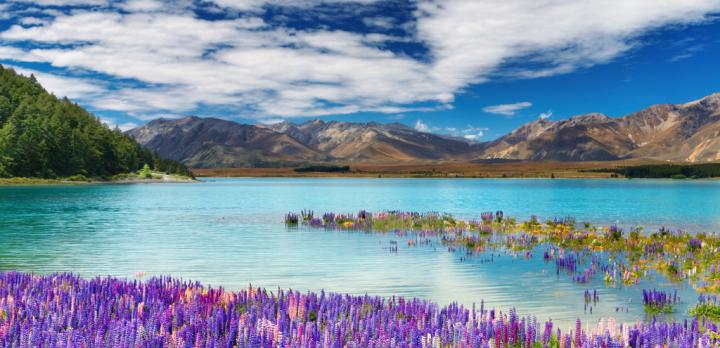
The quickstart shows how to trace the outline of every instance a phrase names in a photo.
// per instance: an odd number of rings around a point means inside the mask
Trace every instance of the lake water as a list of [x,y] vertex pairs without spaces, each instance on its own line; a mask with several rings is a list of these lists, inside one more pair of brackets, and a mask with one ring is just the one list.
[[[132,278],[140,271],[149,275],[169,274],[235,290],[251,284],[272,289],[280,287],[316,291],[320,290],[384,296],[400,295],[429,299],[444,305],[454,300],[467,304],[484,300],[487,306],[503,308],[515,306],[519,312],[569,325],[578,317],[588,321],[611,316],[623,321],[642,319],[641,289],[653,287],[677,289],[683,301],[678,318],[697,297],[689,284],[673,284],[658,277],[630,287],[606,288],[601,279],[591,284],[574,284],[566,275],[556,276],[554,263],[543,263],[541,250],[535,252],[531,260],[504,254],[493,256],[493,262],[483,262],[484,257],[464,260],[440,246],[408,248],[403,238],[390,234],[353,233],[286,228],[282,220],[285,213],[305,209],[340,212],[391,210],[433,211],[448,212],[463,218],[478,217],[481,211],[501,210],[522,220],[535,213],[542,218],[573,216],[582,222],[629,225],[666,226],[704,232],[720,230],[720,181],[623,180],[459,179],[308,179],[256,178],[252,179],[211,179],[195,184],[0,187],[0,269],[39,272],[71,271],[84,275],[111,275]],[[583,290],[598,289],[601,299],[590,315],[583,310]],[[387,251],[391,240],[399,241],[398,254]],[[616,312],[616,307],[627,307],[629,312]]]

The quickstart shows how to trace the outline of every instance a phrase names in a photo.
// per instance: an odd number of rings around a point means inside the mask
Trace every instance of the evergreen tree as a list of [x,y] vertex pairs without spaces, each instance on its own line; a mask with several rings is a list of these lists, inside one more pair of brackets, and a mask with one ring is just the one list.
[[80,174],[90,177],[107,177],[121,173],[136,172],[146,164],[159,171],[192,176],[188,168],[178,162],[162,159],[141,146],[117,129],[111,130],[93,115],[66,98],[59,99],[44,90],[34,77],[24,77],[0,65],[0,177],[16,176],[49,178],[64,177]]

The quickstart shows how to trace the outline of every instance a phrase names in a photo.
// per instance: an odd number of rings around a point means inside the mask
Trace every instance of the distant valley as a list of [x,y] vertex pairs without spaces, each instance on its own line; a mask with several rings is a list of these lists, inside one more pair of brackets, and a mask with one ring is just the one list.
[[683,162],[704,162],[720,160],[720,94],[714,94],[702,99],[684,104],[669,104],[655,105],[623,117],[615,118],[596,113],[575,116],[566,120],[554,121],[542,119],[528,123],[493,141],[485,142],[470,142],[463,139],[422,132],[398,123],[359,123],[316,120],[298,124],[287,122],[270,125],[248,125],[220,119],[191,117],[174,120],[155,120],[126,133],[138,143],[164,157],[179,161],[193,168],[226,168],[288,166],[325,162],[378,163],[457,161],[478,162],[501,160],[538,161],[604,161],[634,159],[644,159]]

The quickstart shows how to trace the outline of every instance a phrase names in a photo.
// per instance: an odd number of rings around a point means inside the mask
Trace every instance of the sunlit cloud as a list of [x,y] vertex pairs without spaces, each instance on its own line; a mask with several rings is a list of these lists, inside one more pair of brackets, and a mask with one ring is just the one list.
[[[567,1],[506,1],[418,0],[408,19],[370,15],[359,22],[378,30],[403,29],[389,34],[328,26],[303,28],[271,23],[263,14],[269,6],[309,11],[318,6],[335,5],[372,6],[380,0],[217,0],[209,2],[146,0],[107,1],[103,0],[12,0],[0,6],[6,18],[14,19],[15,24],[0,32],[0,60],[11,65],[38,64],[50,67],[37,75],[54,93],[71,97],[97,110],[121,112],[142,121],[142,115],[177,114],[200,114],[221,109],[226,115],[263,120],[371,112],[393,114],[451,109],[457,95],[469,86],[503,78],[533,78],[562,74],[609,62],[639,46],[643,33],[673,25],[689,25],[707,22],[720,8],[720,3],[713,0],[628,1],[609,4],[603,0]],[[509,116],[532,105],[528,102],[487,106],[485,112]],[[416,45],[427,50],[413,56],[393,47],[392,41]],[[211,19],[198,15],[199,5],[207,13],[217,14]],[[681,52],[675,59],[683,59],[694,52]],[[463,137],[481,137],[480,131]]]
[[507,116],[514,116],[517,111],[521,110],[526,109],[532,106],[532,103],[528,102],[516,102],[518,103],[503,104],[488,106],[483,108],[482,110],[487,113],[497,114]]

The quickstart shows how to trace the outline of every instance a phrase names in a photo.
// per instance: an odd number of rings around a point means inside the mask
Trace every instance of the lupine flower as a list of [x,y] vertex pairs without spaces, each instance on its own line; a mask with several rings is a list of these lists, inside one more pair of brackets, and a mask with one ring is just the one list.
[[[592,228],[588,223],[583,229],[574,228],[575,219],[570,217],[550,219],[546,225],[540,224],[537,216],[533,215],[528,222],[516,224],[514,218],[505,218],[502,211],[481,213],[482,219],[466,221],[444,214],[433,212],[424,213],[396,211],[384,211],[374,214],[364,210],[359,211],[356,216],[349,214],[324,213],[321,220],[315,219],[312,210],[301,212],[302,220],[292,213],[286,216],[287,225],[301,224],[311,227],[354,231],[358,230],[395,233],[399,236],[412,233],[417,239],[410,238],[409,246],[430,245],[429,238],[436,238],[451,252],[462,251],[469,255],[479,255],[486,250],[503,249],[516,256],[523,254],[527,257],[537,244],[545,243],[549,249],[543,256],[546,261],[556,258],[557,274],[562,270],[574,281],[582,283],[590,281],[601,271],[608,285],[616,286],[619,281],[625,284],[638,284],[643,277],[656,271],[676,280],[689,279],[703,292],[720,292],[720,274],[713,256],[720,252],[720,235],[692,235],[681,230],[673,230],[663,227],[656,233],[643,236],[641,227],[634,227],[628,237],[623,236],[622,229],[615,224],[605,229]],[[607,251],[614,254],[612,262],[603,254],[604,260],[599,260],[597,255]],[[565,259],[570,252],[577,253],[575,263],[582,259],[577,265]],[[586,256],[593,257],[588,266]],[[708,247],[708,252],[696,252]],[[568,250],[563,255],[559,250]],[[607,243],[616,239],[618,243]],[[636,255],[631,259],[627,255]],[[502,223],[497,221],[502,216]]]
[[688,243],[688,249],[692,251],[695,251],[701,249],[702,245],[702,241],[701,241],[697,238],[691,238]]
[[327,225],[334,224],[335,220],[335,214],[333,213],[324,213],[322,219],[324,224]]
[[493,221],[494,217],[492,212],[482,212],[481,215],[481,219],[485,222],[489,222]]
[[679,301],[676,290],[672,293],[654,289],[650,290],[643,289],[643,302],[646,312],[653,314],[662,313],[672,313],[672,306]]
[[324,224],[322,220],[318,218],[312,218],[308,223],[310,226],[315,227],[320,227],[324,226]]
[[[555,346],[572,348],[587,347],[717,347],[720,342],[714,334],[718,329],[713,323],[694,320],[691,324],[668,322],[635,323],[617,328],[612,320],[602,321],[594,328],[584,331],[578,319],[574,332],[563,332],[558,328],[553,338],[553,322],[539,323],[533,316],[521,317],[513,308],[507,313],[486,310],[482,303],[479,312],[456,303],[441,307],[429,301],[399,297],[387,298],[278,290],[274,292],[252,287],[238,292],[228,292],[221,288],[208,288],[196,283],[182,281],[166,277],[150,279],[144,282],[102,277],[87,280],[71,274],[52,274],[43,276],[11,272],[0,274],[0,347],[188,347],[516,347]],[[542,336],[538,335],[538,327],[545,327]]]

